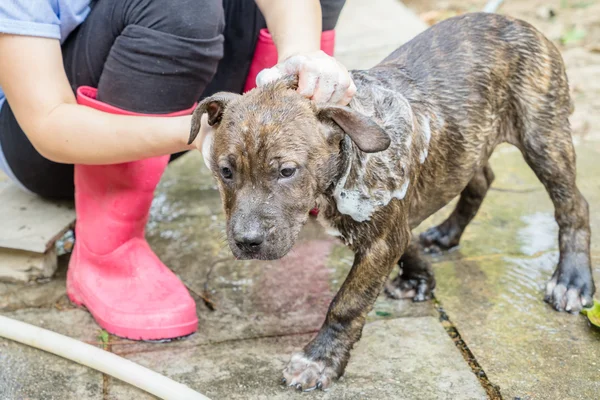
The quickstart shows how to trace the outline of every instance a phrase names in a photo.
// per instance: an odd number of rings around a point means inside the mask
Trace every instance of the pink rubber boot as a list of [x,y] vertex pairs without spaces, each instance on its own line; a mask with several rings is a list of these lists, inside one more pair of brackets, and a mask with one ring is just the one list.
[[[270,68],[277,64],[278,56],[277,50],[273,40],[267,29],[260,29],[259,36],[253,58],[243,92],[246,92],[256,87],[256,77],[263,69]],[[322,32],[321,41],[321,50],[327,54],[333,57],[335,44],[335,30],[330,30]],[[309,213],[315,217],[319,212],[318,208],[314,208]]]
[[[145,227],[154,191],[169,160],[169,156],[165,156],[122,164],[95,166],[75,165],[75,200],[77,217],[75,246],[70,262],[67,279],[67,293],[73,303],[87,308],[101,327],[114,335],[135,340],[153,340],[170,339],[192,334],[198,329],[195,303],[178,277],[161,262],[151,249],[145,239]],[[77,93],[78,103],[113,113],[134,114],[97,101],[95,88],[81,87]],[[191,114],[193,109],[166,115],[170,116]]]

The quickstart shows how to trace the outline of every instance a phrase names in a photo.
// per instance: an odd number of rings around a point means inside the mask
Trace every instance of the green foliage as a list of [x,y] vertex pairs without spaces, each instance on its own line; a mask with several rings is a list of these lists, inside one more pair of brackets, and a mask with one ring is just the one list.
[[600,328],[600,303],[596,300],[594,300],[594,305],[590,308],[585,308],[580,312],[585,315],[586,315],[590,322],[595,326],[599,328]]

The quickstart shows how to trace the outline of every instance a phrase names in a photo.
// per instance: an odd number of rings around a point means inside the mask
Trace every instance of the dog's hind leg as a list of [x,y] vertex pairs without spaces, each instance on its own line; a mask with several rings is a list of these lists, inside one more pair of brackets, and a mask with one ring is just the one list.
[[436,283],[431,265],[420,253],[420,249],[419,244],[413,241],[402,256],[398,263],[400,270],[398,276],[386,284],[385,289],[386,294],[395,299],[411,298],[414,302],[420,302],[430,299]]
[[551,118],[533,128],[525,129],[521,138],[520,146],[525,159],[545,187],[555,207],[555,217],[559,227],[559,247],[560,253],[558,265],[546,288],[545,300],[559,311],[578,312],[582,307],[591,305],[595,288],[592,274],[590,256],[590,229],[588,204],[576,185],[576,156],[571,137],[568,119],[562,116],[562,122],[555,124]]
[[458,245],[465,228],[475,216],[479,209],[487,192],[491,185],[494,179],[494,174],[490,166],[487,164],[476,172],[472,179],[461,193],[458,203],[455,209],[449,217],[444,222],[437,226],[429,229],[420,235],[420,241],[423,248],[433,251],[447,250]]

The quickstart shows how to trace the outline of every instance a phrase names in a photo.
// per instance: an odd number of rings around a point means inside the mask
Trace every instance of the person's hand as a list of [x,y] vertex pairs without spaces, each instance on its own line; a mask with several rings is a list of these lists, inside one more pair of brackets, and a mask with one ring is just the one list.
[[213,132],[214,132],[214,128],[209,125],[208,120],[208,114],[204,113],[201,117],[200,130],[196,138],[191,144],[191,148],[195,148],[202,151],[205,144],[207,138],[210,138]]
[[208,169],[212,169],[209,162],[212,148],[213,136],[215,128],[209,125],[208,120],[208,112],[201,115],[200,130],[197,136],[190,146],[190,149],[196,148],[198,150],[202,153],[205,164]]
[[332,103],[345,105],[349,103],[356,91],[356,87],[347,69],[334,58],[321,51],[316,51],[292,56],[279,63],[274,67],[261,71],[256,78],[256,85],[260,87],[285,75],[297,74],[299,81],[298,92],[304,96],[318,103]]

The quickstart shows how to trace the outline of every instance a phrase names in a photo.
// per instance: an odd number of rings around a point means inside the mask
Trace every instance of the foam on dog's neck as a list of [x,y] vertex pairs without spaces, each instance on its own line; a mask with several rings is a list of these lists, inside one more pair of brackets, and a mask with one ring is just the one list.
[[348,215],[357,222],[361,222],[369,220],[373,212],[375,207],[368,196],[365,196],[360,186],[352,188],[346,188],[346,183],[352,167],[354,159],[352,146],[350,142],[350,138],[347,135],[342,145],[343,148],[342,153],[346,155],[347,159],[346,161],[347,165],[344,173],[335,187],[333,195],[338,211],[344,215]]
[[[364,167],[357,167],[357,178],[351,186],[347,184],[352,168],[355,164],[354,151],[349,137],[346,137],[342,146],[343,153],[347,157],[346,161],[347,165],[345,170],[334,189],[333,196],[335,200],[338,211],[342,214],[347,215],[357,222],[369,221],[376,210],[389,204],[392,199],[402,200],[406,195],[410,181],[407,177],[398,188],[394,190],[384,190],[377,188],[369,189],[364,180]],[[366,165],[371,155],[366,154],[364,160]]]

